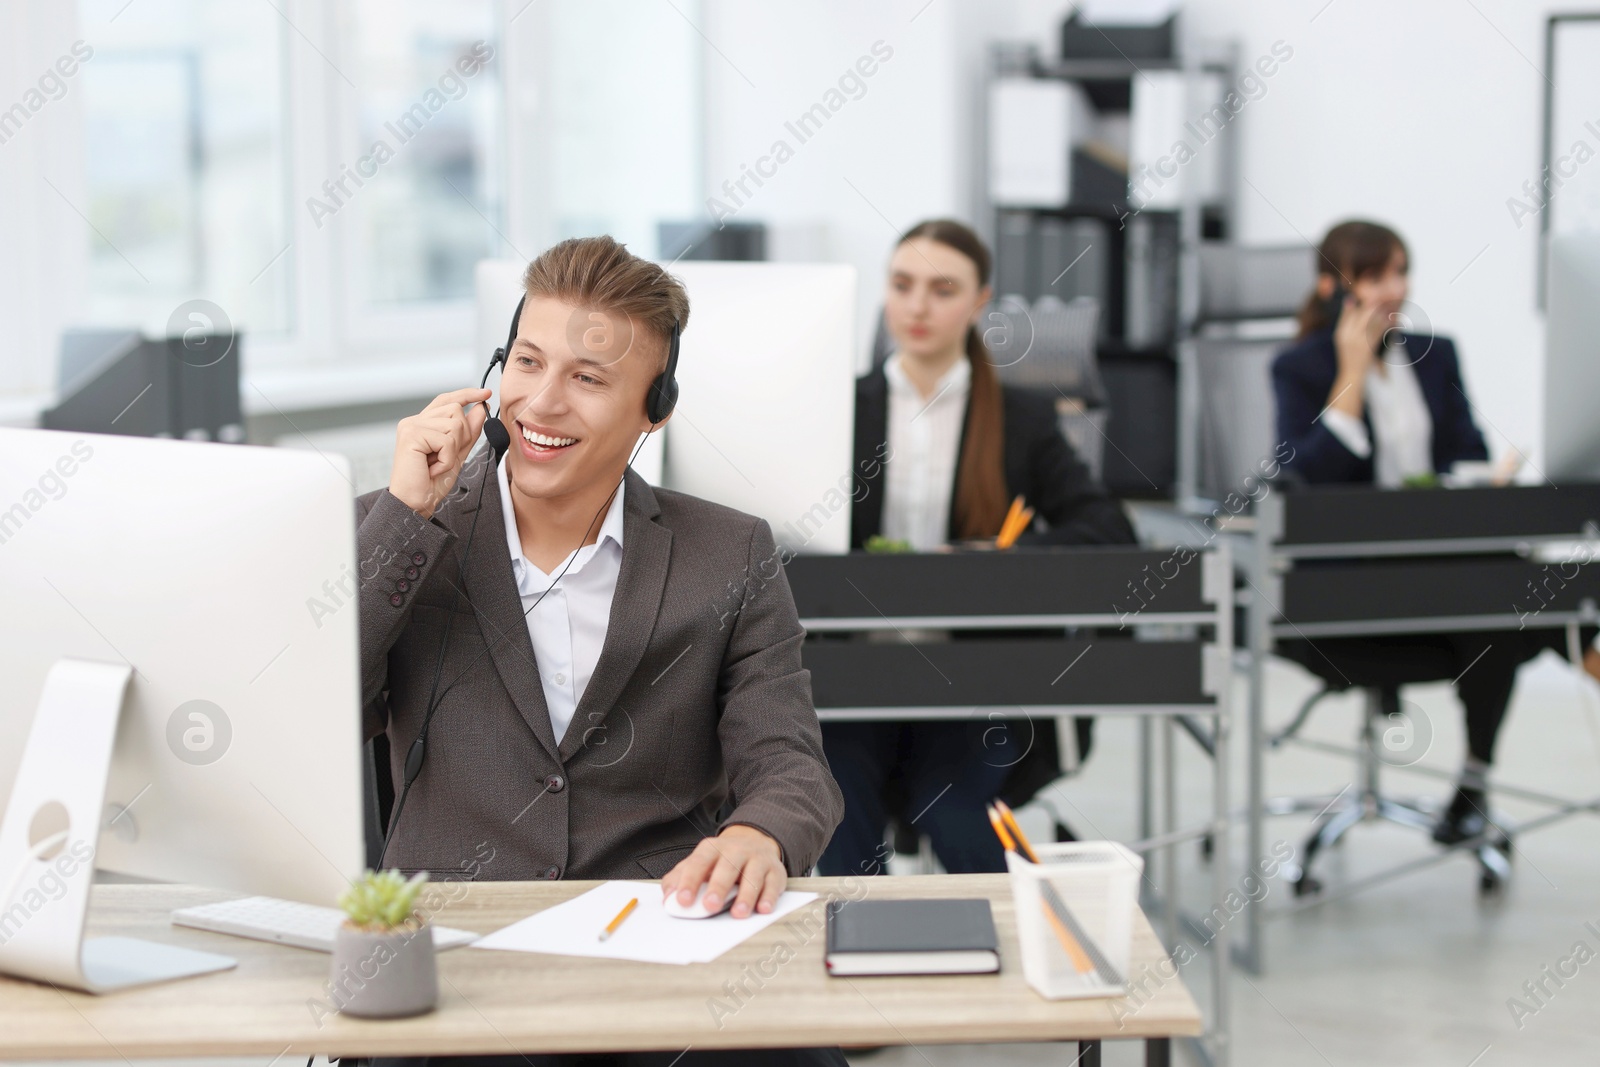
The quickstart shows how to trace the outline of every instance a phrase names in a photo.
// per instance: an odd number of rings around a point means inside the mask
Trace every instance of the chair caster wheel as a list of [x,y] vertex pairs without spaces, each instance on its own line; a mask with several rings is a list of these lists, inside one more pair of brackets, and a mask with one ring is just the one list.
[[1298,898],[1319,894],[1324,886],[1319,880],[1307,874],[1303,874],[1292,883],[1294,896]]
[[1511,844],[1508,837],[1501,835],[1480,848],[1477,853],[1480,866],[1479,892],[1482,899],[1497,900],[1503,897],[1510,881],[1512,852]]

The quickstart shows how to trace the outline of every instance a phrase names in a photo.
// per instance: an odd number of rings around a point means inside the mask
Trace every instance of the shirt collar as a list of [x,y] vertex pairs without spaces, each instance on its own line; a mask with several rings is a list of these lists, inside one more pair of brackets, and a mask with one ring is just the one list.
[[[964,357],[955,362],[936,382],[933,392],[926,402],[927,407],[949,396],[964,397],[970,384],[971,366],[968,358]],[[894,352],[886,359],[883,370],[892,392],[911,396],[921,402],[921,393],[902,369],[900,353]]]
[[[509,552],[515,576],[520,584],[524,574],[533,571],[542,574],[525,556],[522,549],[509,484],[507,459],[503,459],[496,469],[496,474]],[[625,481],[620,481],[601,526],[594,545],[586,545],[577,550],[578,558],[573,560],[570,572],[577,572],[609,539],[620,550],[623,546]]]

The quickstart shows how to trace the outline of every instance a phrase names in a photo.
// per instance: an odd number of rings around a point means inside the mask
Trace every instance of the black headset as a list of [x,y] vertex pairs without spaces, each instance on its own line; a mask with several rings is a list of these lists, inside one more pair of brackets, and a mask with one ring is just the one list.
[[[388,821],[377,864],[381,868],[413,783],[420,773],[426,756],[426,740],[431,720],[451,687],[464,675],[465,670],[440,693],[439,686],[446,649],[462,590],[457,587],[440,646],[427,707],[418,734],[406,754],[402,788]],[[680,393],[676,375],[679,353],[680,324],[675,320],[670,335],[667,365],[653,380],[646,397],[646,414],[652,424],[652,432],[672,413]],[[483,430],[495,467],[510,447],[510,434],[496,412],[489,412],[488,401],[483,401],[487,416]],[[480,382],[482,388],[497,365],[505,372],[509,353],[515,342],[526,297],[525,293],[517,304],[504,347],[495,350]],[[478,518],[482,511],[482,496],[490,476],[486,472],[480,486],[478,507],[474,513],[460,562],[460,572],[464,582]],[[530,614],[561,579],[576,558],[575,552],[556,576],[524,614]],[[594,525],[609,508],[621,484],[620,480],[585,530],[584,542]],[[649,435],[641,439],[629,461],[630,468]]]

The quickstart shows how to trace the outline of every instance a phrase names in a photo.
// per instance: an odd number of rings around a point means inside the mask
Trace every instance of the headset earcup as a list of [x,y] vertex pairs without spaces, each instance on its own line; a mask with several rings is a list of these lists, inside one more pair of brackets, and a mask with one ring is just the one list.
[[659,423],[665,420],[674,410],[679,390],[675,376],[669,377],[664,374],[656,377],[651,386],[647,408],[647,416],[652,423]]

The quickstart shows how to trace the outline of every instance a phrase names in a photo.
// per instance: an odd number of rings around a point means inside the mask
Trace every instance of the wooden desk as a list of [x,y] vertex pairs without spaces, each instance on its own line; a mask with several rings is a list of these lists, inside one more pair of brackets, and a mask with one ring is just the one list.
[[[194,887],[107,885],[94,889],[89,930],[151,938],[235,956],[240,965],[233,971],[100,997],[0,977],[0,1059],[195,1056],[407,1055],[803,1046],[1146,1039],[1149,1063],[1168,1063],[1168,1037],[1200,1034],[1201,1015],[1144,918],[1136,914],[1131,979],[1145,988],[1136,999],[1046,1002],[1023,979],[1010,891],[1004,874],[868,878],[869,898],[986,896],[991,900],[1001,943],[1002,973],[988,976],[829,978],[824,971],[821,923],[807,942],[797,920],[824,907],[821,899],[781,920],[714,962],[683,967],[462,948],[439,955],[441,1003],[434,1013],[406,1020],[368,1021],[314,1012],[330,969],[327,954],[170,926],[169,910],[236,895]],[[441,923],[486,933],[594,887],[594,881],[454,883],[440,893],[455,898],[436,913]],[[789,885],[830,896],[862,893],[845,879],[806,878]],[[780,941],[793,946],[794,956],[765,978],[756,967],[772,972]],[[724,986],[743,980],[751,992],[740,1005]],[[737,1010],[715,1021],[714,1001]]]

